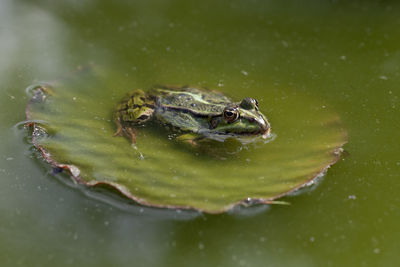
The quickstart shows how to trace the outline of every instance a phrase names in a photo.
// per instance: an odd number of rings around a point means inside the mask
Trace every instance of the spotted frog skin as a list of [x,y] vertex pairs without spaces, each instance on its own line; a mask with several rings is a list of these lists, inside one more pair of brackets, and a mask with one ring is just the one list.
[[235,102],[221,93],[216,91],[194,87],[186,86],[181,87],[165,86],[157,86],[146,92],[139,89],[132,92],[118,104],[114,116],[114,120],[117,126],[116,136],[127,136],[133,144],[136,143],[137,127],[153,120],[158,122],[178,134],[177,139],[196,145],[198,141],[205,139],[211,139],[219,141],[223,141],[228,138],[237,138],[253,136],[261,136],[265,138],[270,134],[270,125],[266,117],[260,112],[257,100],[248,97],[239,102]]

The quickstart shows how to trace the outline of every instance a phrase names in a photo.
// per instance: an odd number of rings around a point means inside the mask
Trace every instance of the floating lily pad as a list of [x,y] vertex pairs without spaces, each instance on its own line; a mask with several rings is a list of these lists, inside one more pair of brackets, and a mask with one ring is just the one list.
[[276,199],[294,191],[308,184],[322,174],[339,159],[342,145],[346,142],[346,134],[337,115],[310,97],[297,94],[288,94],[282,98],[282,92],[275,90],[261,92],[259,97],[261,111],[266,114],[271,123],[274,140],[262,140],[235,148],[234,152],[219,145],[208,153],[205,149],[189,148],[170,139],[166,130],[159,127],[144,127],[140,129],[136,148],[132,146],[127,138],[113,137],[115,126],[112,120],[115,106],[125,93],[138,88],[133,84],[123,83],[124,77],[119,77],[95,68],[87,68],[67,77],[62,78],[53,83],[45,83],[32,87],[33,96],[26,110],[27,118],[30,122],[33,143],[41,153],[45,160],[55,167],[67,170],[76,181],[89,186],[108,185],[114,187],[124,195],[141,204],[158,207],[194,209],[211,213],[219,213],[230,209],[238,204],[273,203]]

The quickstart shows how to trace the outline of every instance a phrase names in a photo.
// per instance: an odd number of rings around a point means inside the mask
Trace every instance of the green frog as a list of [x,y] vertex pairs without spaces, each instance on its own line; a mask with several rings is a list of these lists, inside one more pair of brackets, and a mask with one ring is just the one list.
[[118,104],[114,117],[115,122],[117,126],[117,130],[114,136],[126,136],[131,139],[132,144],[136,144],[137,130],[138,127],[152,120],[159,122],[177,134],[177,139],[195,145],[200,141],[206,139],[211,139],[223,142],[228,138],[234,138],[238,139],[248,137],[261,136],[266,139],[270,133],[270,125],[267,119],[259,110],[258,100],[248,97],[239,102],[235,102],[221,93],[216,91],[188,86],[179,87],[169,86],[157,86],[146,92],[140,89],[132,92]]

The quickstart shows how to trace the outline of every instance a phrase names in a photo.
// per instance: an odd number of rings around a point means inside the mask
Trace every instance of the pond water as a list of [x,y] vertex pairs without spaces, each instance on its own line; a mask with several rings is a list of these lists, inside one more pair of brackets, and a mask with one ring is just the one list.
[[[400,164],[398,135],[399,131],[400,33],[400,6],[393,1],[344,2],[250,1],[113,1],[21,1],[4,0],[0,4],[0,257],[3,266],[213,266],[392,266],[400,260],[398,224],[400,220],[399,193]],[[25,120],[25,107],[29,100],[25,88],[38,82],[57,80],[84,64],[95,64],[120,75],[111,85],[120,90],[130,83],[133,89],[158,84],[194,84],[216,88],[238,98],[247,95],[257,97],[267,113],[281,119],[270,123],[289,132],[293,115],[301,117],[310,108],[323,107],[338,115],[348,132],[347,156],[332,167],[317,186],[298,194],[282,198],[292,205],[259,206],[216,215],[157,209],[122,204],[111,197],[105,202],[97,192],[79,188],[62,175],[54,175],[32,147],[20,122]],[[279,99],[292,118],[280,116]],[[309,119],[318,118],[319,109]],[[107,92],[99,91],[106,101]]]

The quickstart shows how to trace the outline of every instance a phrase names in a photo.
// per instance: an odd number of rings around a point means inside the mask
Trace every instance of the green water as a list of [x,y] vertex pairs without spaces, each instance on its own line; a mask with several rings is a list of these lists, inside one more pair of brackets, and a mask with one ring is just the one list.
[[[346,2],[298,1],[140,1],[62,1],[5,1],[0,4],[0,256],[1,266],[328,266],[395,266],[399,259],[399,177],[400,165],[398,135],[399,131],[400,33],[400,7],[393,1]],[[268,89],[284,101],[295,101],[297,95],[318,99],[325,106],[337,113],[348,130],[349,142],[345,147],[350,155],[332,167],[317,188],[283,199],[293,203],[289,206],[259,207],[221,215],[207,215],[188,212],[178,212],[139,207],[129,207],[97,200],[98,194],[77,188],[61,177],[53,176],[50,169],[38,158],[26,137],[26,132],[15,124],[25,119],[24,110],[29,98],[24,89],[37,81],[54,80],[87,61],[118,71],[136,86],[160,83],[188,83],[220,88],[231,93],[268,96]],[[115,81],[115,88],[125,84],[127,80]],[[259,102],[267,106],[268,100],[264,96]]]

